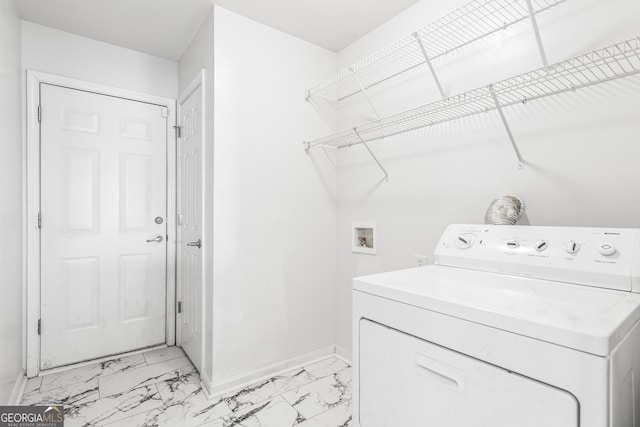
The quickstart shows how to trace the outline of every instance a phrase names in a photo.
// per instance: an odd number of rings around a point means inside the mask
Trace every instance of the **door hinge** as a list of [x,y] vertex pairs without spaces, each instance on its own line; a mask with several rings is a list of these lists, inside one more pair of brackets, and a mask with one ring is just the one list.
[[178,313],[182,313],[182,302],[178,302],[177,305],[177,309]]
[[38,319],[37,328],[37,334],[40,335],[41,335],[41,326],[42,324],[41,319]]
[[42,217],[40,211],[37,216],[37,227],[40,229],[42,225]]
[[38,105],[37,110],[37,119],[40,124],[42,121],[42,109],[41,105]]
[[174,130],[175,128],[177,138],[181,138],[182,136],[182,127],[180,126],[174,126]]
[[161,107],[161,115],[163,118],[167,118],[169,114],[169,111],[167,107]]

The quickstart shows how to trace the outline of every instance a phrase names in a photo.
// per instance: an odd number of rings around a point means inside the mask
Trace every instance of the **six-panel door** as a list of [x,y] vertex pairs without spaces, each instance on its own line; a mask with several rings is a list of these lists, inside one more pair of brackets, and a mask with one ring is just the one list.
[[41,241],[41,370],[165,343],[166,313],[166,176],[167,112],[161,106],[56,86],[41,84],[42,121],[41,126],[41,206],[42,218]]

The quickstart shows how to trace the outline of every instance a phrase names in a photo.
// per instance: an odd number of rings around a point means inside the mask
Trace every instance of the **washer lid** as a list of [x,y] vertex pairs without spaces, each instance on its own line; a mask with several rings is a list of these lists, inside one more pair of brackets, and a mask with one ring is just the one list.
[[601,356],[607,356],[640,318],[640,294],[492,273],[438,266],[430,266],[354,278],[354,290],[363,292],[496,328]]

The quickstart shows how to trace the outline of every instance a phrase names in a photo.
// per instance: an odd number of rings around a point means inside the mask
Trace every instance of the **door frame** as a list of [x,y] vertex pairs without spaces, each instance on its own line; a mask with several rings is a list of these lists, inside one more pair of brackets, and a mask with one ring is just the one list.
[[36,376],[40,373],[40,336],[38,332],[38,321],[41,315],[41,265],[40,228],[38,224],[41,191],[40,186],[40,124],[38,117],[40,102],[40,84],[48,84],[157,105],[167,109],[167,162],[167,238],[166,329],[165,336],[167,345],[175,345],[176,333],[176,145],[175,125],[176,121],[176,100],[56,75],[31,70],[27,70],[26,81],[26,103],[25,120],[26,124],[25,177],[25,215],[23,223],[26,247],[24,291],[24,317],[23,334],[26,371],[29,378]]
[[[206,125],[207,115],[205,97],[205,81],[206,69],[201,69],[195,76],[189,85],[180,94],[176,103],[176,120],[178,125],[181,114],[181,105],[200,87],[202,92],[200,130],[202,135],[201,158],[201,171],[202,171],[200,187],[201,207],[201,225],[202,239],[205,244],[202,249],[201,258],[202,262],[201,269],[201,295],[200,338],[200,363],[204,364],[204,352],[205,302],[204,286],[205,272],[205,254],[207,250],[207,243],[204,239],[206,223],[205,218],[205,201],[206,189],[204,184],[206,171],[205,164],[206,136]],[[177,326],[178,322],[176,322],[176,341],[178,345],[182,344],[181,330]],[[176,295],[183,295],[182,283],[176,278]],[[177,172],[176,175],[176,200],[178,196],[180,189],[177,185]],[[176,157],[179,148],[176,145]],[[177,261],[176,259],[176,275],[177,273]],[[176,227],[176,237],[177,235],[177,225]],[[176,214],[178,207],[176,206]]]

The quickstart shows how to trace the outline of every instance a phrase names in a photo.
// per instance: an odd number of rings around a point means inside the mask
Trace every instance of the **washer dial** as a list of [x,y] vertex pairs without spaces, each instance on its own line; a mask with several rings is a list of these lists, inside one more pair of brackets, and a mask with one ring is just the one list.
[[601,254],[605,256],[610,256],[616,253],[616,249],[614,245],[607,243],[600,245],[598,249]]
[[520,246],[520,242],[517,240],[510,240],[506,242],[506,244],[507,248],[512,249],[518,249]]
[[580,246],[577,242],[573,241],[569,241],[566,247],[566,252],[570,254],[574,254],[578,252],[580,250]]
[[541,252],[545,251],[549,247],[549,243],[545,240],[540,240],[536,242],[535,247],[536,251]]
[[474,235],[468,233],[464,233],[457,236],[456,235],[455,242],[456,246],[462,249],[466,249],[470,247],[474,244],[475,240],[475,239]]

